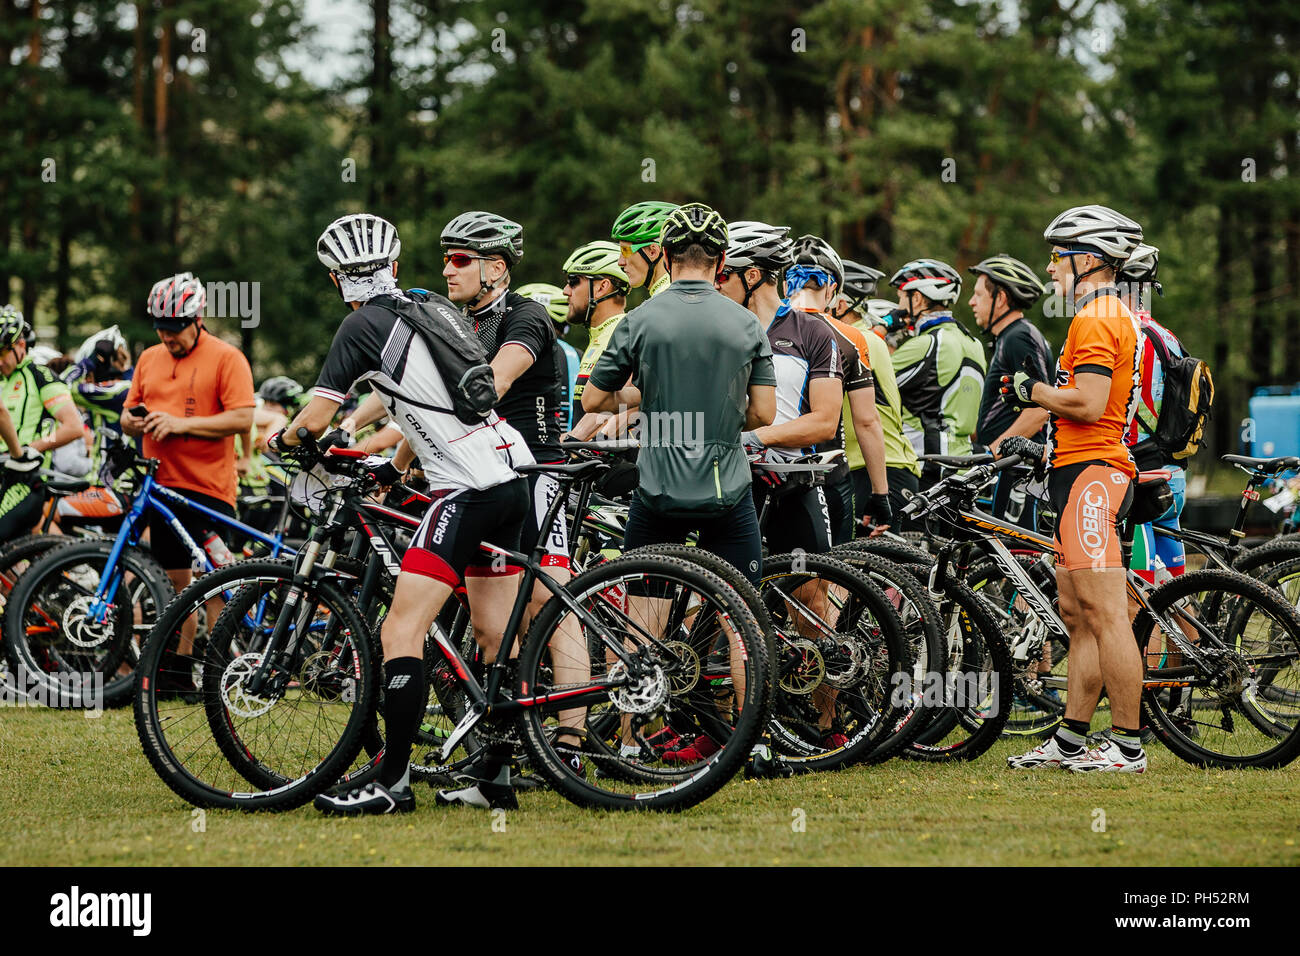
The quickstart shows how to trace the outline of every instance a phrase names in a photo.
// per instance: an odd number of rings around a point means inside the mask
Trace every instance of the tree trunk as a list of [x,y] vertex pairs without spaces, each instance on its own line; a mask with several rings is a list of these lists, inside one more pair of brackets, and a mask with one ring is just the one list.
[[[39,236],[38,221],[39,212],[38,193],[45,185],[39,181],[28,183],[24,189],[21,225],[22,245],[27,258],[23,271],[22,309],[28,322],[34,326],[39,282],[37,272]],[[26,69],[27,102],[33,116],[41,114],[41,100],[38,82],[42,52],[41,16],[42,0],[31,0],[31,29]],[[37,123],[29,123],[24,136],[25,155],[40,163],[42,158],[37,155]]]
[[1273,220],[1271,201],[1255,202],[1256,207],[1251,228],[1251,268],[1253,284],[1251,333],[1249,337],[1248,391],[1270,382],[1272,378],[1273,345],[1275,338],[1273,323],[1274,304],[1272,248]]
[[1234,338],[1232,301],[1233,289],[1232,265],[1233,261],[1232,204],[1229,199],[1220,202],[1215,273],[1215,317],[1217,330],[1214,348],[1212,371],[1215,377],[1217,414],[1212,418],[1214,441],[1213,456],[1236,452],[1239,446],[1238,430],[1241,420],[1249,414],[1245,403],[1238,407],[1235,400],[1233,378],[1229,364],[1229,355]]
[[370,147],[371,170],[369,195],[372,208],[380,215],[394,215],[389,207],[394,193],[392,144],[398,134],[390,122],[392,111],[392,63],[390,11],[390,0],[373,0],[374,28],[372,59],[372,77],[369,101]]

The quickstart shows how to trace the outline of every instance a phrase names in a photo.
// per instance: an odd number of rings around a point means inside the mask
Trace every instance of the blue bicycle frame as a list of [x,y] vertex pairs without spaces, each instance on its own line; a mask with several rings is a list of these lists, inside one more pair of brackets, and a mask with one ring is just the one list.
[[122,574],[118,562],[125,548],[138,546],[146,526],[145,516],[150,507],[158,512],[207,573],[215,568],[204,549],[189,535],[166,501],[202,515],[227,528],[233,529],[270,547],[272,557],[293,556],[296,552],[284,545],[281,533],[270,536],[235,519],[158,484],[151,471],[146,471],[126,517],[113,545],[89,612],[96,622],[106,620],[109,595],[115,595],[121,583]]

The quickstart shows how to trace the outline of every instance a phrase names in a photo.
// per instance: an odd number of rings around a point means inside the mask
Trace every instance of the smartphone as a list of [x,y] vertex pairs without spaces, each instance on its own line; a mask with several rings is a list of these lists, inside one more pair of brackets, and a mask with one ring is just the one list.
[[128,410],[134,416],[142,418],[148,416],[148,411],[145,405],[141,404],[137,404]]

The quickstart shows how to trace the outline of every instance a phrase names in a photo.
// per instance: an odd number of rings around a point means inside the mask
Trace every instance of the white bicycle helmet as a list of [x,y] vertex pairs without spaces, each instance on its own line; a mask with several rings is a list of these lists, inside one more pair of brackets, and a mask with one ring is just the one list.
[[330,224],[319,237],[317,245],[318,258],[331,271],[346,275],[371,275],[377,270],[394,262],[400,257],[401,245],[395,226],[378,216],[364,213],[340,217]]
[[1107,259],[1116,265],[1125,262],[1143,239],[1142,227],[1136,222],[1108,207],[1094,204],[1070,208],[1058,215],[1043,232],[1044,239],[1054,245],[1066,247],[1088,247],[1096,249]]
[[941,261],[932,259],[917,259],[909,262],[900,268],[890,280],[890,285],[902,291],[918,292],[931,301],[943,304],[955,302],[959,298],[961,289],[961,275],[951,266]]
[[97,345],[101,342],[108,342],[112,348],[110,354],[115,353],[119,348],[126,349],[127,343],[118,326],[113,325],[98,332],[87,338],[76,351],[73,361],[80,362],[95,355]]

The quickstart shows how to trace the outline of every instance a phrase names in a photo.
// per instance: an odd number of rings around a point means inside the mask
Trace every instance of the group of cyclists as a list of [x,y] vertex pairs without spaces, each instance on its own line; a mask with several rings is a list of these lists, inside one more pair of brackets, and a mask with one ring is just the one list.
[[[753,220],[728,220],[702,203],[640,202],[619,213],[608,235],[580,245],[564,261],[561,284],[515,285],[524,251],[524,228],[486,210],[458,214],[441,231],[445,294],[398,284],[401,241],[393,224],[371,213],[345,215],[326,226],[317,243],[317,255],[349,313],[338,327],[312,390],[280,375],[258,389],[251,424],[210,438],[235,437],[237,479],[253,490],[278,479],[277,458],[295,456],[306,437],[393,454],[372,476],[385,487],[420,473],[431,502],[405,554],[382,630],[384,755],[377,781],[316,797],[316,806],[333,815],[405,812],[415,807],[408,763],[429,696],[423,659],[426,633],[452,594],[462,589],[484,661],[497,654],[521,569],[490,557],[479,544],[527,553],[544,541],[544,571],[562,585],[574,573],[564,515],[541,527],[558,483],[521,465],[565,461],[565,442],[618,438],[639,422],[691,422],[668,441],[641,441],[623,546],[694,541],[758,583],[765,551],[821,553],[856,536],[905,527],[908,501],[943,477],[941,457],[986,449],[1027,463],[1003,474],[993,496],[993,513],[1035,527],[1035,500],[1019,491],[1031,466],[1045,469],[1047,497],[1055,514],[1060,606],[1071,635],[1068,709],[1057,733],[1010,766],[1139,772],[1146,768],[1137,711],[1143,667],[1127,617],[1118,523],[1130,505],[1137,470],[1130,448],[1151,436],[1162,407],[1161,355],[1183,354],[1179,340],[1150,317],[1159,254],[1132,219],[1098,204],[1066,209],[1047,226],[1048,275],[1073,318],[1059,358],[1027,315],[1049,290],[1034,267],[1004,254],[976,263],[967,304],[984,342],[957,317],[964,276],[939,258],[914,258],[886,280],[896,296],[878,294],[886,272],[843,258],[824,238]],[[59,374],[33,360],[33,331],[16,309],[0,311],[0,433],[9,449],[0,530],[5,540],[33,529],[40,517],[39,475],[60,448],[99,434],[154,428],[153,413],[184,415],[157,389],[146,419],[133,413],[131,353],[116,328],[90,338]],[[437,803],[513,808],[509,751],[487,746],[467,788],[437,791]],[[149,308],[163,345],[195,323],[194,303],[182,295],[154,295]],[[1182,571],[1180,546],[1147,535],[1133,552],[1146,573]],[[665,762],[705,760],[718,745],[705,735],[683,740],[667,728],[657,744]],[[582,711],[563,714],[558,734],[566,759],[582,767]],[[110,483],[98,482],[97,499],[59,503],[106,518],[123,512]],[[1085,740],[1104,683],[1115,726],[1096,747]],[[454,381],[446,357],[468,332],[478,344]],[[800,480],[779,467],[813,455],[828,464],[814,479]],[[1171,469],[1176,504],[1159,521],[1176,527],[1183,489],[1181,470]],[[581,356],[562,337],[575,325],[588,333]],[[92,437],[87,473],[98,473],[103,457]],[[160,282],[175,291],[196,280],[185,273]],[[528,614],[536,614],[549,593],[538,583]],[[555,640],[583,641],[573,622]],[[633,289],[645,292],[645,302],[627,311]]]

